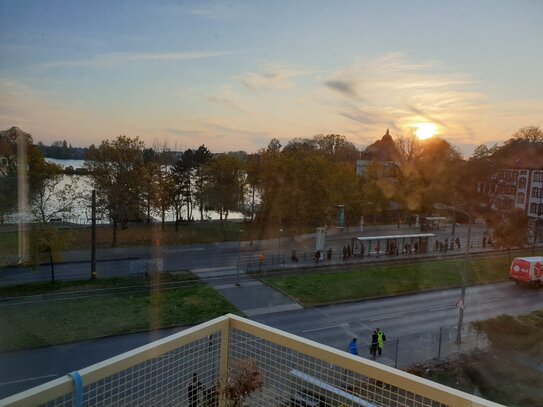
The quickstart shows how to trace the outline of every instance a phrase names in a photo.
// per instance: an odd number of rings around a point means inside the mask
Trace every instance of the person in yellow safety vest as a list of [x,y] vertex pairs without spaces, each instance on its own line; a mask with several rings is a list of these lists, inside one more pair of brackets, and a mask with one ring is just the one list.
[[386,341],[386,335],[378,328],[376,328],[377,335],[378,339],[378,355],[381,357],[384,344],[384,341]]

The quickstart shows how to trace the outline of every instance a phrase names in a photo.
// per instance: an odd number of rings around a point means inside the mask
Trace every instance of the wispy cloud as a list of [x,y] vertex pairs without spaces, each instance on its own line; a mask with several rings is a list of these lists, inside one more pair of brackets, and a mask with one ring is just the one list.
[[103,68],[123,65],[127,63],[142,62],[151,62],[162,61],[167,62],[186,61],[226,56],[238,53],[240,51],[197,51],[193,52],[152,53],[130,53],[126,52],[99,54],[87,59],[56,61],[38,65],[43,68],[68,67],[86,67]]
[[356,85],[353,81],[345,80],[329,80],[325,82],[326,86],[333,90],[350,97],[358,97],[356,90]]
[[225,105],[235,110],[239,111],[243,113],[251,113],[248,109],[241,107],[238,101],[240,98],[234,91],[233,85],[228,84],[221,87],[218,92],[217,95],[209,96],[208,99],[210,101],[221,105]]
[[[437,123],[443,132],[458,127],[472,112],[482,109],[487,102],[485,96],[476,90],[478,84],[473,79],[459,72],[451,72],[450,68],[441,65],[434,61],[411,62],[409,54],[404,52],[382,54],[372,59],[360,57],[354,59],[353,63],[339,68],[327,75],[322,82],[325,88],[333,90],[336,98],[340,98],[338,108],[338,115],[360,124],[362,130],[367,130],[369,126],[374,126],[376,131],[380,127],[389,127],[391,122],[398,128],[410,127],[424,121]],[[364,95],[363,99],[358,95]]]
[[232,3],[228,2],[214,2],[212,3],[201,3],[196,6],[188,8],[184,8],[183,11],[190,16],[199,17],[203,19],[210,20],[228,20],[238,18],[244,11],[235,8]]
[[267,64],[258,72],[250,72],[242,74],[239,78],[240,82],[248,88],[253,91],[287,90],[293,87],[293,79],[297,77],[308,75],[310,72],[309,70],[284,66],[277,64]]

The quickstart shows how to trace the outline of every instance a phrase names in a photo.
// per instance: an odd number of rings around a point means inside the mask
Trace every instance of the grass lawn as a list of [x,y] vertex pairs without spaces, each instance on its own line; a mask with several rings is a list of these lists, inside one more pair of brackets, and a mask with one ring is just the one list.
[[[425,260],[414,264],[394,265],[382,265],[368,266],[358,270],[341,272],[330,272],[282,277],[272,277],[263,280],[268,284],[286,293],[306,306],[312,306],[379,296],[384,296],[430,289],[457,287],[461,285],[461,275],[464,264],[463,260],[445,259],[441,260]],[[467,281],[469,285],[507,280],[510,263],[507,256],[482,259],[472,259],[468,266]]]
[[[280,226],[238,221],[226,222],[222,223],[218,221],[207,221],[203,222],[186,222],[180,223],[177,232],[173,223],[167,223],[163,231],[160,224],[131,224],[125,229],[117,228],[117,246],[121,247],[186,244],[209,243],[231,241],[238,241],[241,228],[243,232],[241,238],[246,241],[276,238],[280,235]],[[91,243],[91,232],[89,226],[81,227],[58,228],[65,244],[64,250],[89,248]],[[107,225],[100,225],[96,231],[97,248],[110,248],[112,244],[112,227]],[[314,227],[301,227],[297,229],[286,229],[281,236],[285,237],[295,234],[314,232]]]
[[198,324],[229,312],[237,312],[236,308],[214,290],[202,284],[197,284],[186,287],[166,291],[154,290],[150,292],[99,297],[90,297],[71,300],[45,302],[23,305],[3,305],[0,314],[0,352],[10,351],[65,343],[137,331],[157,329],[166,327]]

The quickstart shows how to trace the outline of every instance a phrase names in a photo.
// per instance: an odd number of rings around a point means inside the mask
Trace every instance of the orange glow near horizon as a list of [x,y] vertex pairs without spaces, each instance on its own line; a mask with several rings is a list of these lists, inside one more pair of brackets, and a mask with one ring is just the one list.
[[425,140],[430,138],[436,134],[437,130],[436,125],[432,123],[421,123],[416,125],[416,136],[421,140]]

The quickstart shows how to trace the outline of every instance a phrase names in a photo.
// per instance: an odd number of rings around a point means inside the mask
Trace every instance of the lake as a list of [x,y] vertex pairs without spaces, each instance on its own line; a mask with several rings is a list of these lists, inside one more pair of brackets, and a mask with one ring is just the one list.
[[[58,190],[62,189],[65,185],[73,180],[77,181],[77,194],[89,197],[81,202],[77,203],[73,218],[67,221],[79,224],[89,224],[91,221],[91,210],[90,212],[92,184],[89,176],[71,175],[64,175],[62,182],[58,185]],[[84,167],[84,160],[59,159],[49,158],[45,161],[57,164],[65,168],[70,166],[75,169]],[[220,218],[219,214],[214,211],[209,211],[204,213],[204,219],[211,220],[216,220]],[[243,219],[243,215],[238,212],[229,212],[229,219]],[[174,221],[175,217],[173,210],[166,213],[166,221]],[[197,208],[193,208],[193,216],[195,220],[200,220],[200,212]],[[156,222],[160,221],[160,213],[152,211],[151,215]],[[109,219],[100,219],[99,223],[109,223]],[[183,218],[186,219],[186,210],[182,214]]]

